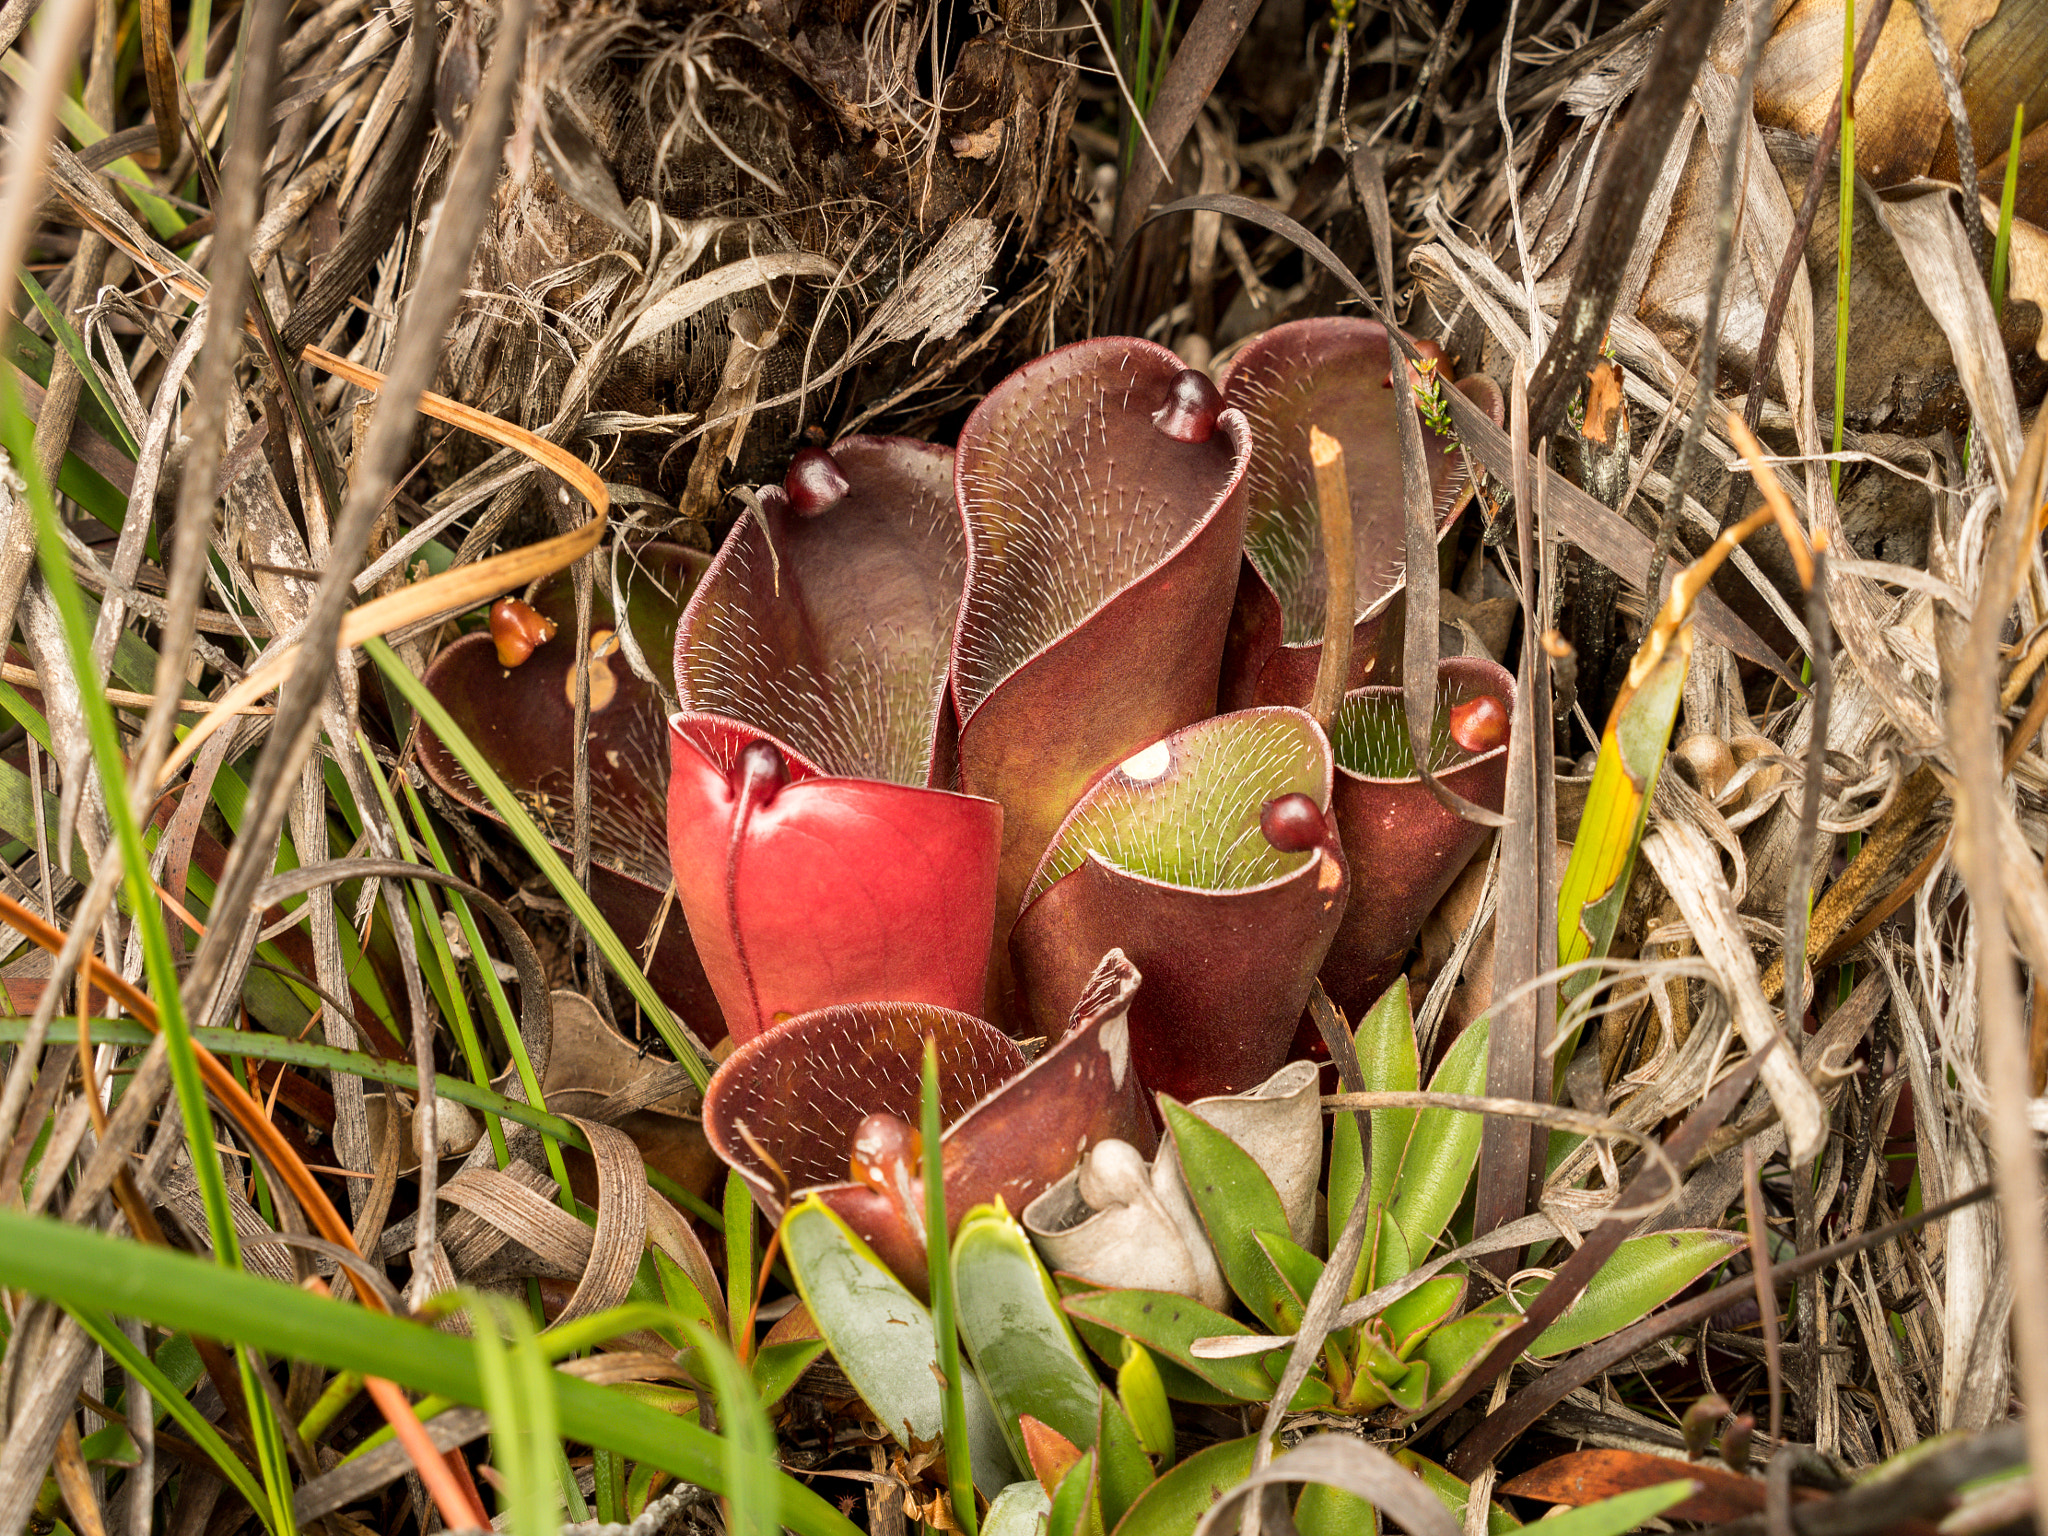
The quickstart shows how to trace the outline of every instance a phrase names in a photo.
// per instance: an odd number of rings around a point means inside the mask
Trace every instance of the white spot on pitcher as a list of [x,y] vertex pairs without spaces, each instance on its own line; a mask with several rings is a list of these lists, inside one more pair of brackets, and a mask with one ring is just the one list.
[[1119,771],[1127,778],[1138,783],[1151,783],[1163,777],[1171,765],[1172,754],[1169,744],[1164,740],[1160,740],[1134,754],[1119,764]]
[[1103,1024],[1098,1035],[1099,1045],[1109,1058],[1114,1088],[1122,1089],[1130,1061],[1130,1041],[1127,1012],[1119,1011],[1115,1016]]

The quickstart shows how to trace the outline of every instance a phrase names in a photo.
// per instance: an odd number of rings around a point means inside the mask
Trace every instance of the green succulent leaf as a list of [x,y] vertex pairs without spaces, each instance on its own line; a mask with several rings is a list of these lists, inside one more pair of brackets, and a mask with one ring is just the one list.
[[[1687,1230],[1654,1233],[1624,1241],[1560,1318],[1538,1336],[1527,1353],[1541,1359],[1569,1352],[1630,1326],[1666,1302],[1745,1244],[1741,1234],[1711,1230]],[[1525,1303],[1548,1283],[1538,1278],[1516,1287],[1516,1295]]]
[[782,1399],[827,1347],[823,1339],[805,1340],[800,1339],[765,1345],[759,1348],[751,1362],[755,1391],[764,1408],[772,1407]]
[[[1223,1336],[1252,1336],[1253,1330],[1190,1299],[1171,1293],[1130,1289],[1092,1292],[1067,1297],[1069,1315],[1104,1325],[1135,1340],[1239,1402],[1261,1402],[1271,1398],[1276,1373],[1284,1364],[1286,1349],[1280,1347],[1260,1357],[1211,1360],[1196,1358],[1191,1345],[1199,1338]],[[1302,1387],[1293,1405],[1296,1409],[1330,1406],[1331,1398],[1327,1384],[1312,1376]]]
[[1149,1487],[1115,1528],[1114,1536],[1191,1536],[1201,1518],[1222,1494],[1250,1475],[1257,1439],[1256,1435],[1206,1448],[1181,1462]]
[[[813,1195],[792,1208],[783,1220],[783,1245],[803,1299],[843,1371],[880,1422],[907,1448],[913,1439],[930,1442],[942,1435],[942,1408],[936,1347],[930,1313],[851,1229]],[[1016,1475],[1002,1429],[977,1378],[970,1374],[964,1381],[968,1434],[977,1486],[986,1496],[999,1492]]]
[[[1484,1119],[1476,1113],[1433,1108],[1417,1112],[1390,1205],[1413,1260],[1426,1257],[1463,1201],[1478,1157]],[[1464,1031],[1452,1045],[1429,1085],[1432,1092],[1472,1095],[1484,1093],[1490,1022],[1483,1020]],[[1375,1277],[1386,1284],[1387,1275]]]
[[1097,1459],[1094,1451],[1084,1451],[1080,1458],[1061,1480],[1051,1499],[1046,1530],[1047,1536],[1104,1536],[1103,1515],[1097,1477]]
[[[1058,1273],[1053,1276],[1064,1306],[1076,1331],[1091,1352],[1106,1365],[1119,1371],[1127,1359],[1126,1350],[1136,1342],[1124,1333],[1090,1318],[1084,1310],[1076,1310],[1070,1303],[1073,1297],[1109,1294],[1111,1289],[1080,1280],[1071,1274]],[[1172,1359],[1148,1349],[1147,1353],[1168,1400],[1222,1406],[1233,1405],[1241,1399],[1222,1391]]]
[[[1361,1020],[1354,1037],[1364,1091],[1415,1091],[1420,1086],[1420,1066],[1406,976],[1398,977]],[[1369,1198],[1381,1208],[1388,1205],[1404,1163],[1417,1111],[1391,1108],[1371,1111],[1371,1153]],[[1337,1225],[1333,1202],[1332,1227]]]
[[[1334,1246],[1335,1234],[1341,1231],[1352,1210],[1366,1190],[1366,1170],[1363,1139],[1355,1116],[1348,1112],[1338,1112],[1331,1119],[1327,1191],[1328,1223]],[[1361,1257],[1359,1275],[1362,1281],[1366,1276],[1371,1244],[1369,1228],[1366,1252]]]
[[1430,1368],[1427,1361],[1418,1360],[1405,1368],[1398,1377],[1386,1383],[1386,1391],[1389,1402],[1405,1416],[1419,1415],[1430,1400]]
[[1105,1387],[1099,1387],[1094,1447],[1098,1465],[1098,1491],[1104,1524],[1113,1527],[1153,1481],[1153,1470],[1138,1433],[1116,1397]]
[[1378,1536],[1380,1526],[1378,1510],[1369,1502],[1355,1495],[1318,1483],[1305,1485],[1293,1512],[1296,1525],[1302,1536]]
[[[715,1335],[724,1336],[721,1312],[713,1308],[699,1287],[679,1265],[658,1247],[651,1246],[643,1259],[631,1293],[632,1299],[656,1301]],[[691,1347],[679,1329],[666,1329],[660,1334],[678,1349]]]
[[1035,1477],[1011,1483],[999,1493],[982,1521],[982,1536],[1037,1536],[1050,1509],[1050,1498]]
[[1321,1277],[1325,1267],[1323,1261],[1284,1234],[1260,1230],[1253,1235],[1263,1255],[1287,1288],[1290,1304],[1284,1309],[1283,1324],[1276,1332],[1293,1332],[1297,1330],[1309,1295]]
[[1223,1133],[1162,1094],[1160,1103],[1177,1151],[1186,1186],[1232,1290],[1267,1332],[1292,1332],[1286,1320],[1294,1298],[1257,1239],[1260,1233],[1287,1233],[1289,1226],[1286,1211],[1271,1181],[1253,1158]]
[[[1379,1234],[1377,1243],[1369,1242],[1361,1259],[1361,1277],[1369,1276],[1371,1286],[1375,1288],[1405,1277],[1415,1266],[1405,1237],[1392,1210],[1379,1206]],[[1362,1279],[1354,1281],[1353,1298],[1364,1293],[1366,1282]]]
[[1156,1358],[1139,1342],[1127,1337],[1123,1339],[1123,1360],[1117,1368],[1117,1397],[1145,1452],[1164,1461],[1172,1460],[1175,1434],[1167,1392]]
[[1387,1331],[1392,1349],[1402,1359],[1409,1358],[1427,1335],[1452,1317],[1463,1298],[1468,1285],[1462,1273],[1445,1273],[1428,1280],[1387,1308],[1380,1316],[1380,1321]]
[[1085,1450],[1095,1445],[1099,1384],[1062,1309],[1056,1292],[1021,1226],[1001,1207],[982,1205],[969,1210],[958,1228],[954,1245],[957,1321],[974,1365],[988,1391],[1019,1465],[1030,1462],[1016,1425],[1020,1414],[1028,1414]]
[[1546,1536],[1623,1536],[1696,1493],[1700,1484],[1682,1479],[1624,1493],[1547,1517],[1540,1524]]
[[1369,1326],[1361,1330],[1358,1358],[1360,1369],[1384,1384],[1391,1384],[1400,1380],[1408,1371],[1410,1365],[1391,1348],[1380,1329]]
[[[1454,1519],[1463,1527],[1471,1496],[1471,1486],[1436,1463],[1407,1450],[1394,1453],[1398,1462],[1416,1473],[1430,1490],[1438,1496]],[[1487,1536],[1505,1536],[1521,1527],[1521,1523],[1499,1503],[1489,1501],[1487,1513]]]
[[1422,1412],[1447,1398],[1483,1360],[1496,1342],[1516,1325],[1517,1318],[1476,1310],[1435,1330],[1424,1340],[1417,1356],[1417,1363],[1428,1365],[1430,1392]]

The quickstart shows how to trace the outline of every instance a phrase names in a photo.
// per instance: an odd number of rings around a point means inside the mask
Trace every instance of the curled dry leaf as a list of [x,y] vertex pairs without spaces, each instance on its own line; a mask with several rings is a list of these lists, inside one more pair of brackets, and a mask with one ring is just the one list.
[[[589,1000],[576,992],[559,990],[551,994],[554,1039],[540,1076],[545,1101],[552,1112],[596,1119],[615,1125],[632,1139],[645,1163],[686,1188],[701,1192],[712,1187],[711,1173],[717,1166],[706,1148],[694,1090],[685,1082],[666,1095],[649,1098],[649,1089],[665,1079],[672,1081],[679,1069],[652,1058],[606,1022]],[[588,1159],[571,1147],[565,1154],[578,1195],[588,1198]]]
[[[1244,480],[1248,512],[1243,563],[1221,695],[1226,709],[1258,704],[1306,705],[1312,691],[1324,637],[1326,566],[1308,436],[1313,426],[1333,435],[1343,448],[1351,490],[1356,628],[1347,688],[1397,681],[1404,587],[1405,516],[1392,377],[1392,352],[1384,329],[1374,320],[1332,317],[1292,322],[1267,331],[1242,350],[1223,377],[1225,400],[1246,415],[1252,438],[1251,463]],[[1448,533],[1469,496],[1468,480],[1454,442],[1432,435],[1425,441],[1440,538]],[[1417,388],[1457,387],[1499,423],[1505,411],[1498,387],[1482,374],[1451,384],[1441,349],[1424,344],[1424,355],[1437,357],[1435,375]]]
[[[1953,183],[1961,179],[1957,140],[1941,82],[1914,6],[1901,3],[1890,12],[1855,97],[1855,155],[1857,176],[1882,189],[1924,178]],[[2025,0],[1935,0],[1932,8],[1956,65],[1979,171],[2001,174],[2016,107],[2025,104],[2027,125],[2048,124],[2048,11]],[[1757,74],[1756,112],[1760,122],[1815,139],[1841,95],[1843,41],[1842,8],[1835,0],[1797,0],[1779,16]],[[2048,181],[2022,176],[2019,216],[2048,225]],[[2022,157],[2036,160],[2043,141],[2030,136]]]
[[[1078,1167],[1043,1192],[1024,1212],[1023,1222],[1049,1267],[1106,1288],[1163,1291],[1188,1296],[1219,1312],[1230,1307],[1231,1292],[1190,1194],[1170,1133],[1149,1165],[1135,1147],[1113,1140],[1091,1148]],[[1290,1236],[1305,1247],[1312,1240],[1322,1145],[1319,1069],[1311,1062],[1292,1062],[1253,1090],[1192,1101],[1187,1110],[1228,1137],[1267,1173],[1286,1212]]]
[[894,1273],[917,1289],[924,1284],[923,1191],[914,1141],[924,1041],[933,1038],[938,1046],[947,1212],[953,1226],[975,1205],[1001,1200],[1018,1211],[1074,1166],[1084,1148],[1114,1138],[1150,1150],[1154,1137],[1132,1065],[1127,1012],[1141,978],[1120,952],[1111,951],[1102,961],[1064,1036],[1032,1063],[1004,1033],[971,1016],[926,1005],[869,1003],[827,1008],[789,1021],[742,1046],[714,1076],[705,1101],[705,1128],[714,1151],[746,1180],[760,1205],[775,1217],[800,1194],[815,1194],[879,1255]]
[[1184,1100],[1250,1089],[1281,1066],[1344,908],[1347,878],[1329,815],[1332,767],[1328,741],[1313,720],[1299,710],[1272,708],[1215,717],[1154,743],[1106,774],[1069,814],[1039,868],[1010,941],[1017,977],[1034,1029],[1048,1032],[1060,1023],[1106,948],[1120,945],[1148,979],[1130,1010],[1134,1058],[1144,1086]]
[[831,450],[800,453],[783,485],[762,492],[759,516],[740,519],[707,575],[675,635],[675,669],[683,712],[673,720],[668,829],[681,902],[733,1037],[744,1044],[778,1021],[823,1007],[858,1002],[911,1002],[971,1013],[982,1001],[1003,809],[991,801],[950,792],[956,738],[945,686],[966,569],[966,545],[951,494],[951,452],[901,439],[850,438]]

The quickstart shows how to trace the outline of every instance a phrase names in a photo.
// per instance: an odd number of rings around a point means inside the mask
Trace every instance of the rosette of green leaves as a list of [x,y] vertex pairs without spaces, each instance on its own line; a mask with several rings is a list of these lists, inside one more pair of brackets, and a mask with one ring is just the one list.
[[[1158,1355],[1169,1393],[1189,1400],[1229,1404],[1270,1402],[1325,1260],[1289,1237],[1285,1211],[1270,1179],[1242,1148],[1171,1100],[1161,1099],[1190,1194],[1242,1317],[1164,1292],[1093,1288],[1071,1281],[1065,1305],[1087,1339],[1110,1359],[1128,1338]],[[1328,1188],[1329,1228],[1339,1231],[1363,1200],[1366,1243],[1347,1294],[1352,1301],[1412,1274],[1448,1242],[1477,1164],[1483,1116],[1471,1110],[1432,1106],[1372,1109],[1363,1141],[1352,1116],[1339,1116],[1332,1139]],[[1469,1273],[1452,1262],[1371,1316],[1348,1322],[1324,1341],[1318,1365],[1289,1406],[1365,1414],[1383,1410],[1397,1424],[1426,1414],[1450,1395],[1517,1322],[1543,1276],[1518,1279],[1513,1293],[1468,1307]],[[1663,1232],[1625,1242],[1569,1309],[1530,1349],[1539,1358],[1575,1349],[1639,1320],[1729,1255],[1741,1238],[1724,1232]],[[1361,1021],[1355,1040],[1365,1091],[1414,1092],[1420,1085],[1420,1062],[1405,982],[1400,980]],[[1489,1029],[1484,1020],[1454,1040],[1428,1084],[1435,1095],[1483,1094]],[[1197,1341],[1234,1339],[1243,1345],[1197,1349]]]

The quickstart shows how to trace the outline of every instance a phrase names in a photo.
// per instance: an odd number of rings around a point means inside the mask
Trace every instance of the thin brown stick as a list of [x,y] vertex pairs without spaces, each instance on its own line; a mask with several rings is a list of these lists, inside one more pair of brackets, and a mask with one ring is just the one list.
[[[274,713],[274,707],[261,705],[231,705],[210,700],[180,698],[177,705],[181,714],[205,714],[217,712],[250,715],[269,715]],[[147,709],[155,704],[158,695],[108,687],[102,690],[109,703],[128,708]],[[37,688],[44,681],[34,669],[11,663],[0,664],[0,678],[11,684]]]
[[[1759,422],[1783,318],[1795,276],[1804,270],[1807,244],[1823,192],[1832,180],[1823,174],[1823,166],[1834,154],[1840,130],[1842,104],[1838,93],[1817,141],[1804,195],[1769,299],[1756,356],[1757,362],[1742,414],[1746,425],[1753,429]],[[1850,93],[1852,102],[1888,15],[1892,0],[1874,0],[1855,49]]]
[[[1664,1309],[1577,1353],[1544,1373],[1484,1420],[1451,1455],[1450,1469],[1468,1480],[1569,1393],[1661,1339],[1694,1326],[1737,1303],[1754,1282],[1747,1275]],[[1994,1196],[1994,1187],[1986,1183],[1877,1230],[1866,1232],[1774,1267],[1773,1281],[1791,1281],[1898,1238]]]
[[1748,1240],[1766,1358],[1769,1393],[1769,1435],[1774,1444],[1781,1440],[1783,1384],[1783,1366],[1775,1293],[1755,1145],[1754,1139],[1743,1144],[1743,1191]]
[[1343,447],[1336,439],[1314,426],[1310,428],[1310,456],[1315,474],[1326,575],[1324,640],[1308,712],[1326,732],[1331,731],[1349,679],[1355,624],[1355,564],[1353,552],[1352,503]]

